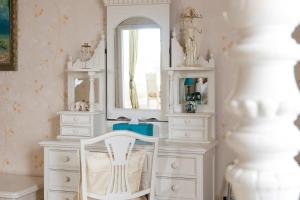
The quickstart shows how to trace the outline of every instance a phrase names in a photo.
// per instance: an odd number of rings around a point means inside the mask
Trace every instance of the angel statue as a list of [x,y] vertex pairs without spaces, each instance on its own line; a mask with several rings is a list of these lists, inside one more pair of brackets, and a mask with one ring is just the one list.
[[198,14],[194,8],[186,8],[184,13],[182,14],[184,29],[183,28],[184,37],[185,57],[185,64],[188,65],[194,65],[198,59],[197,50],[196,34],[201,34],[202,32],[203,31],[198,29],[194,26],[193,22],[195,18],[196,19],[202,18],[202,16]]

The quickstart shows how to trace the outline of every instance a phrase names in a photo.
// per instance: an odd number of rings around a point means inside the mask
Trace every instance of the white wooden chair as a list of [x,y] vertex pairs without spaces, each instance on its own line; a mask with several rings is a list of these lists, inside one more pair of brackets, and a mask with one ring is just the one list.
[[[127,131],[115,131],[94,138],[88,139],[82,139],[80,142],[81,170],[81,180],[82,200],[87,200],[88,197],[99,200],[126,200],[133,199],[144,196],[149,194],[149,200],[154,200],[154,185],[155,181],[156,161],[157,154],[158,148],[158,138],[150,137],[137,134]],[[87,191],[87,181],[86,158],[86,146],[101,142],[103,141],[107,149],[108,155],[111,162],[111,173],[112,175],[110,179],[106,194],[105,195],[101,195],[93,193]],[[131,152],[135,143],[137,139],[141,141],[150,143],[154,146],[153,150],[152,161],[152,165],[150,175],[151,178],[150,183],[150,187],[137,192],[132,192],[130,188],[128,177],[128,162],[130,159]]]

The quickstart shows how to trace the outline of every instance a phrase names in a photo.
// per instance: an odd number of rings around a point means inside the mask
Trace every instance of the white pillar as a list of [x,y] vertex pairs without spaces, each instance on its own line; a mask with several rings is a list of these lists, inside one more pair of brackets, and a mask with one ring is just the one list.
[[88,72],[90,84],[89,91],[89,110],[90,112],[94,112],[95,110],[95,84],[94,86],[95,82],[94,84],[95,80],[95,74],[97,73],[93,72]]
[[231,57],[239,71],[238,82],[227,106],[233,114],[239,121],[240,127],[227,134],[227,144],[236,152],[238,157],[234,164],[228,167],[226,175],[227,180],[231,183],[237,200],[298,200],[300,189],[300,169],[293,157],[300,151],[300,133],[293,123],[300,111],[300,98],[294,75],[294,67],[300,56],[299,48],[291,36],[295,28],[300,22],[300,0],[227,0],[227,16],[231,24],[240,34],[240,40],[231,53]]

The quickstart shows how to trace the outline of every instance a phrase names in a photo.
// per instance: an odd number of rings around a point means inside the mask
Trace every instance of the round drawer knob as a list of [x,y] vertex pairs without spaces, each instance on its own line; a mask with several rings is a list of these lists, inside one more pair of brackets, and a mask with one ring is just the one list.
[[174,169],[178,169],[179,165],[177,162],[173,162],[171,165],[171,168]]
[[73,121],[76,122],[78,121],[78,118],[77,117],[73,117]]
[[172,185],[171,188],[172,191],[175,192],[179,189],[178,188],[176,185]]
[[65,156],[64,158],[64,162],[69,162],[70,161],[70,157],[69,156]]
[[65,182],[70,182],[71,180],[71,178],[69,177],[65,177]]

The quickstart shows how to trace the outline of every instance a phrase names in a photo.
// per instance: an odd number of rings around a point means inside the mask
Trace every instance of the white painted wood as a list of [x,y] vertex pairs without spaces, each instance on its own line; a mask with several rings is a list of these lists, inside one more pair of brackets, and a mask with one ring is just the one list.
[[61,111],[63,112],[59,112],[60,118],[60,134],[57,138],[64,138],[75,139],[91,137],[100,135],[104,133],[106,129],[105,118],[105,113],[103,112],[81,112]]
[[67,171],[61,171],[53,170],[49,170],[49,189],[52,190],[59,190],[68,191],[77,192],[80,179],[79,172]]
[[227,143],[236,153],[238,157],[234,164],[228,167],[226,175],[227,180],[231,183],[237,200],[277,200],[281,199],[298,200],[300,192],[300,169],[293,157],[299,152],[300,133],[294,124],[294,122],[300,110],[300,98],[294,75],[294,66],[299,59],[300,48],[296,46],[296,42],[291,37],[292,33],[300,20],[300,15],[299,11],[300,1],[296,0],[245,0],[241,1],[233,0],[227,0],[228,7],[226,15],[232,25],[241,35],[239,42],[231,52],[231,57],[238,69],[238,81],[228,104],[229,111],[237,118],[239,126],[227,134]]
[[161,176],[167,175],[170,176],[185,177],[192,178],[196,178],[197,172],[197,158],[193,156],[189,155],[180,156],[160,155],[158,157],[158,161],[157,174]]
[[[145,1],[107,1],[107,83],[110,89],[107,92],[107,119],[115,119],[122,117],[144,119],[154,118],[162,120],[166,120],[164,115],[168,109],[168,99],[164,98],[168,95],[167,80],[167,73],[165,70],[170,67],[170,57],[169,53],[170,41],[170,26],[169,28],[170,6],[167,0],[164,4],[160,3],[164,1],[148,1],[144,4]],[[147,18],[155,22],[160,27],[161,33],[161,87],[160,89],[161,93],[162,108],[160,111],[156,110],[147,110],[127,109],[115,108],[115,71],[117,63],[115,54],[116,50],[116,44],[115,39],[116,29],[120,23],[127,19],[139,16]],[[128,2],[128,4],[123,4],[124,2]]]
[[[102,200],[111,199],[132,199],[143,196],[149,193],[149,199],[152,200],[154,199],[154,188],[156,168],[156,161],[158,149],[158,138],[143,136],[132,132],[126,131],[114,131],[98,137],[89,139],[82,139],[80,142],[81,169],[82,191],[82,199],[86,200],[90,197],[91,198],[104,199]],[[98,195],[87,191],[87,187],[86,156],[85,158],[86,150],[86,146],[97,143],[101,142],[104,141],[111,161],[112,169],[112,174],[106,195]],[[153,143],[154,147],[153,148],[151,172],[151,180],[150,187],[144,189],[137,192],[132,192],[130,188],[127,174],[129,173],[127,168],[131,153],[133,147],[137,139],[144,142]]]
[[[164,190],[158,193],[165,197],[154,196],[157,200],[162,199],[166,200],[183,199],[174,197],[174,193],[180,196],[185,196],[185,192],[190,190],[196,187],[196,191],[193,200],[214,200],[214,163],[214,148],[216,143],[205,144],[177,143],[167,142],[161,138],[158,147],[158,152],[156,180],[163,180],[162,187]],[[79,154],[80,144],[79,140],[48,140],[40,143],[40,145],[44,147],[45,153],[45,177],[44,181],[45,189],[45,200],[66,200],[74,195],[72,186],[70,189],[68,183],[58,186],[57,183],[54,191],[49,189],[50,174],[54,170],[60,173],[61,177],[57,178],[58,173],[55,177],[59,180],[64,180],[65,175],[73,174],[79,178],[80,177],[78,165],[79,161]],[[149,177],[145,176],[151,165],[151,159],[146,159],[143,171],[143,184],[148,182]],[[154,149],[149,145],[140,145],[136,144],[133,150],[143,150],[150,154]],[[106,152],[106,148],[104,145],[100,146],[98,145],[89,145],[89,149],[96,152]],[[64,164],[67,156],[71,158],[68,164]],[[173,183],[178,183],[173,188],[177,192],[172,192]],[[156,187],[159,181],[155,181]],[[53,168],[53,162],[54,164],[55,168]],[[211,188],[208,190],[204,188]],[[77,160],[72,159],[77,158]]]
[[79,57],[73,64],[72,56],[71,58],[69,55],[68,66],[68,71],[79,71],[88,72],[86,71],[98,72],[104,70],[106,66],[105,50],[106,46],[105,35],[103,34],[102,33],[101,38],[97,46],[91,59],[86,62],[82,62]]
[[206,112],[210,112],[214,113],[215,111],[215,75],[214,71],[208,70],[209,71],[206,70],[202,71],[200,67],[199,70],[194,71],[194,67],[193,70],[182,70],[174,71],[173,79],[171,83],[172,86],[173,84],[173,95],[168,98],[172,98],[173,104],[173,112],[176,113],[184,113],[184,105],[180,104],[179,99],[180,79],[187,78],[207,78],[208,80],[208,104],[206,105],[197,105],[197,109],[196,112],[199,113]]
[[[184,59],[185,55],[182,45],[179,43],[175,29],[172,33],[171,46],[171,50],[172,54],[171,57],[171,61],[172,65],[170,70],[210,70],[211,67],[212,69],[215,67],[215,63],[214,58],[212,54],[210,54],[208,59],[205,59],[201,56],[199,56],[199,58],[195,64],[191,65],[186,65]],[[187,68],[185,69],[180,69],[182,68]]]
[[126,5],[137,5],[154,4],[167,4],[171,3],[171,0],[104,0],[104,2],[105,6],[109,6]]
[[183,64],[184,62],[184,52],[182,47],[179,42],[177,38],[177,34],[175,30],[172,32],[171,47],[172,52],[171,59],[171,68],[174,68]]
[[214,127],[214,114],[210,112],[206,112],[208,113],[200,113],[192,114],[184,113],[172,114],[168,115],[169,121],[169,141],[178,142],[185,142],[200,143],[207,142],[207,143],[211,142],[215,140]]
[[[105,111],[104,107],[106,103],[103,97],[105,93],[105,84],[106,84],[104,75],[106,67],[106,56],[105,52],[106,46],[105,36],[102,35],[99,43],[95,50],[93,55],[90,60],[86,62],[82,62],[79,57],[73,64],[72,56],[71,58],[69,55],[67,67],[68,79],[68,109],[71,110],[71,108],[75,103],[75,87],[74,83],[76,78],[86,78],[90,80],[89,96],[90,110],[91,112],[98,111]],[[97,78],[98,80],[98,85],[99,91],[97,91],[98,95],[97,100],[98,98],[99,102],[95,102],[95,87],[94,83]]]
[[[172,64],[171,68],[167,69],[168,73],[169,103],[168,111],[169,127],[169,141],[180,142],[201,143],[210,142],[215,140],[214,114],[215,112],[215,63],[213,55],[209,56],[208,60],[205,60],[202,56],[197,62],[197,64],[188,66],[184,65],[184,52],[182,47],[178,41],[174,30],[172,38],[171,55]],[[184,113],[184,105],[180,104],[179,89],[180,91],[180,79],[189,78],[200,78],[202,77],[208,79],[208,105],[197,105],[196,114]]]
[[48,155],[49,159],[48,162],[48,166],[50,169],[57,170],[69,169],[72,170],[79,170],[80,166],[79,160],[78,158],[77,151],[73,150],[62,151],[60,150],[49,150]]
[[181,178],[173,179],[163,177],[159,177],[158,179],[157,177],[156,190],[156,196],[159,198],[166,198],[187,199],[195,199],[197,196],[197,191],[198,187],[197,183],[197,179],[179,179]]
[[95,107],[95,77],[96,73],[94,72],[88,72],[89,80],[90,84],[89,93],[89,112],[95,112],[96,108]]
[[55,191],[50,191],[48,195],[48,198],[46,199],[61,200],[75,200],[77,196],[77,193],[73,192],[69,192]]
[[43,195],[42,196],[43,190],[43,181],[42,177],[25,176],[21,175],[5,174],[0,174],[0,200],[41,200]]

